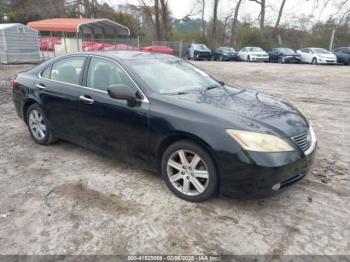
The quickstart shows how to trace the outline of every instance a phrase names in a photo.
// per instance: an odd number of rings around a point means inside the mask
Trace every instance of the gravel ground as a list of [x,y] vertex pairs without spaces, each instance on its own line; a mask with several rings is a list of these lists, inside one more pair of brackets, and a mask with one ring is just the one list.
[[196,204],[183,201],[173,195],[157,175],[141,169],[129,163],[119,162],[70,143],[60,142],[51,146],[39,146],[32,141],[24,123],[17,117],[11,99],[9,80],[18,72],[32,67],[32,65],[0,66],[0,254],[269,254],[273,255],[292,254],[350,254],[350,109],[350,66],[329,66],[257,64],[230,62],[197,62],[196,65],[225,82],[264,91],[291,102],[298,106],[312,122],[319,141],[317,160],[310,175],[294,188],[278,196],[269,199],[245,201],[219,197],[203,203]]

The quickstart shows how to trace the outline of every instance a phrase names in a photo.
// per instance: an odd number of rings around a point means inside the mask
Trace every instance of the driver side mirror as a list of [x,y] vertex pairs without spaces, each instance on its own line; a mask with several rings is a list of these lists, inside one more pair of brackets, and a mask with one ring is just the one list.
[[132,92],[132,91],[127,85],[123,84],[117,84],[115,85],[110,85],[107,90],[110,97],[115,99],[122,100],[126,100],[128,104],[128,106],[132,107],[136,106],[137,100],[136,94]]

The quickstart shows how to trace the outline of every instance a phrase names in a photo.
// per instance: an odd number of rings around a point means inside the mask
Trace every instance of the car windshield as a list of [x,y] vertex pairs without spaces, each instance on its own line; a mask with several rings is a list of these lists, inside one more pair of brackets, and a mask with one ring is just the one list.
[[208,49],[208,47],[206,45],[202,44],[196,44],[195,43],[194,48],[198,50],[202,50],[207,51]]
[[250,50],[248,51],[255,52],[264,52],[264,50],[259,47],[252,47],[248,49]]
[[295,53],[292,49],[288,48],[281,48],[280,51],[281,51],[285,54],[295,54]]
[[233,48],[229,47],[222,47],[222,49],[221,47],[222,51],[227,52],[236,52]]
[[210,76],[189,63],[179,59],[171,58],[164,59],[156,59],[134,60],[130,60],[129,64],[134,71],[144,80],[150,89],[160,94],[171,94],[184,93],[195,90],[206,90],[206,89],[220,86],[220,84]]
[[320,48],[316,48],[314,49],[315,53],[320,54],[329,54],[332,53],[326,50],[327,49]]

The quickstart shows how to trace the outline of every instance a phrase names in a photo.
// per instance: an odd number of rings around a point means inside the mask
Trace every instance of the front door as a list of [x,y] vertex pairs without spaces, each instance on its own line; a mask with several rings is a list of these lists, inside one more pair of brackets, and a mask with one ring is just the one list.
[[137,86],[119,64],[111,60],[99,57],[91,57],[86,78],[86,87],[81,90],[79,107],[80,115],[79,128],[82,139],[88,144],[98,148],[121,159],[126,159],[130,158],[140,160],[140,162],[147,161],[150,154],[148,153],[149,133],[149,111],[150,105],[148,101],[139,101],[137,105],[133,107],[128,106],[127,101],[113,99],[107,94],[107,89],[110,85],[119,84],[124,84],[130,87],[135,93],[140,91]]

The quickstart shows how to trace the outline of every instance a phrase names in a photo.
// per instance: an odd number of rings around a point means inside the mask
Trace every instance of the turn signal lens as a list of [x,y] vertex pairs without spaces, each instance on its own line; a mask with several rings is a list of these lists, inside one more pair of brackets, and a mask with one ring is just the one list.
[[272,135],[253,132],[239,130],[231,129],[226,129],[226,132],[242,146],[244,150],[260,152],[287,152],[294,151],[294,148],[288,143],[282,139],[276,136]]

